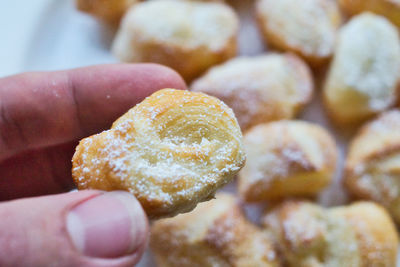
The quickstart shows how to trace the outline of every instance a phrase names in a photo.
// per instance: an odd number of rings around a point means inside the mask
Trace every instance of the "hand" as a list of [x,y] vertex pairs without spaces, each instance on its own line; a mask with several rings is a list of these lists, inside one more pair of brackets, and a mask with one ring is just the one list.
[[119,64],[83,68],[66,71],[43,73],[28,73],[0,79],[0,201],[0,242],[0,266],[132,266],[138,261],[145,247],[148,228],[147,219],[140,205],[132,195],[122,192],[81,191],[77,192],[7,201],[12,199],[65,192],[73,188],[71,176],[71,159],[78,140],[84,137],[101,131],[110,127],[112,122],[151,93],[162,88],[186,88],[183,80],[173,71],[165,67],[152,64],[140,64],[136,65]]

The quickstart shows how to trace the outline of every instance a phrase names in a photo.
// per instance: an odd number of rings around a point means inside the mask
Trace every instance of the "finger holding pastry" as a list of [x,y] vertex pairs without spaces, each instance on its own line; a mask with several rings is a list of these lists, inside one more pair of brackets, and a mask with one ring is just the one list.
[[234,176],[244,164],[245,159],[240,128],[231,109],[218,99],[201,93],[170,89],[164,89],[155,93],[133,108],[115,122],[111,129],[84,139],[80,143],[73,158],[73,177],[79,189],[122,190],[129,191],[137,198],[150,218],[170,217],[179,213],[191,211],[198,203],[213,198],[215,191],[232,180]]

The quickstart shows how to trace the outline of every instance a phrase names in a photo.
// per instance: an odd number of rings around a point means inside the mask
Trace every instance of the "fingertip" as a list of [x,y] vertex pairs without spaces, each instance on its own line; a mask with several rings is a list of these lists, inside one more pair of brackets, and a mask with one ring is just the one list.
[[163,65],[152,63],[146,63],[142,64],[137,64],[140,65],[144,68],[148,68],[149,71],[155,73],[157,76],[160,87],[167,88],[179,89],[186,90],[187,88],[186,82],[184,80],[178,72],[169,67]]

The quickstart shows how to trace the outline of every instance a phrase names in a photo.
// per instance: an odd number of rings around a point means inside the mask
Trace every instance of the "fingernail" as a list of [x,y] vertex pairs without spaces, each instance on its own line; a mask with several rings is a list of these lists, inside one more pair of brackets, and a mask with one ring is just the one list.
[[147,219],[144,212],[139,203],[132,195],[126,192],[118,191],[106,193],[88,200],[76,206],[68,213],[67,217],[66,226],[72,242],[78,251],[88,256],[102,258],[115,258],[127,255],[133,252],[139,248],[146,242],[147,232]]

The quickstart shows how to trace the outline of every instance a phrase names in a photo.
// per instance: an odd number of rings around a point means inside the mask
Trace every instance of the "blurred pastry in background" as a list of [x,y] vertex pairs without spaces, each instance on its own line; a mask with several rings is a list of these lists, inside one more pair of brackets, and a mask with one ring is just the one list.
[[78,189],[123,190],[130,192],[138,199],[149,218],[169,217],[194,209],[199,202],[211,200],[218,189],[231,181],[244,164],[245,158],[240,128],[231,109],[221,101],[205,94],[181,90],[165,89],[157,92],[148,97],[114,122],[111,129],[84,139],[79,144],[73,157],[72,175]]
[[160,267],[204,267],[225,266],[248,267],[258,266],[263,267],[271,267],[278,266],[278,259],[267,235],[260,229],[248,221],[238,206],[233,195],[220,193],[216,195],[216,199],[200,204],[196,209],[189,213],[179,215],[173,218],[165,219],[154,222],[151,229],[151,237],[150,246]]
[[358,14],[363,12],[368,11],[381,15],[385,16],[387,18],[393,23],[399,27],[400,27],[400,1],[396,0],[339,0],[339,5],[347,14],[352,15]]
[[133,5],[137,3],[142,0],[76,0],[76,5],[77,9],[86,13],[90,14],[99,19],[113,25],[118,25],[124,13]]
[[357,240],[361,261],[359,266],[364,267],[375,266],[392,267],[396,266],[398,246],[399,241],[397,232],[393,221],[387,211],[381,206],[372,202],[357,202],[350,205],[331,209],[331,212],[338,216],[344,216],[350,224],[355,232]]
[[324,87],[324,102],[329,114],[335,122],[345,124],[357,123],[366,119],[391,107],[396,102],[398,95],[400,72],[400,43],[398,31],[388,20],[381,16],[375,15],[371,13],[364,13],[351,19],[340,31],[334,57]]
[[163,1],[150,1],[141,3],[134,6],[126,13],[112,46],[112,51],[117,58],[124,62],[152,62],[166,65],[176,70],[188,82],[200,75],[210,67],[220,63],[236,55],[237,46],[238,20],[237,16],[230,6],[220,3],[211,3],[191,1],[181,1],[165,0]]
[[293,267],[328,266],[333,266],[360,267],[361,262],[356,233],[344,217],[334,215],[316,204],[299,201],[286,201],[276,207],[262,218],[262,224],[270,235],[274,241],[275,247],[278,253],[284,261],[284,266]]
[[347,159],[346,159],[344,184],[350,193],[354,196],[359,198],[373,200],[380,203],[387,208],[397,223],[400,223],[400,111],[396,109],[383,113],[376,119],[363,126],[359,132],[351,142]]
[[393,222],[385,210],[377,204],[366,202],[357,203],[347,206],[327,209],[312,203],[301,201],[286,201],[276,207],[265,215],[261,222],[273,240],[277,251],[283,260],[285,265],[291,267],[328,266],[364,267],[373,266],[395,267],[396,263],[398,244],[398,236]]
[[273,47],[281,50],[294,52],[301,56],[315,68],[327,62],[332,55],[336,38],[336,34],[342,20],[340,12],[336,2],[331,0],[304,0],[300,1],[296,0],[258,0],[256,3],[256,12],[259,26],[266,42]]
[[244,137],[244,145],[247,156],[246,164],[239,173],[238,187],[241,198],[248,202],[254,202],[300,196],[315,196],[324,188],[330,184],[335,173],[338,154],[337,148],[333,137],[323,128],[319,125],[303,121],[291,121],[283,120],[265,124],[261,124],[254,127],[247,132]]
[[243,131],[247,130],[254,125],[275,120],[294,118],[312,98],[314,86],[311,72],[307,65],[297,56],[289,53],[279,54],[274,53],[255,57],[241,57],[230,60],[223,64],[213,67],[203,76],[193,82],[191,86],[192,90],[206,93],[215,96],[232,108]]

